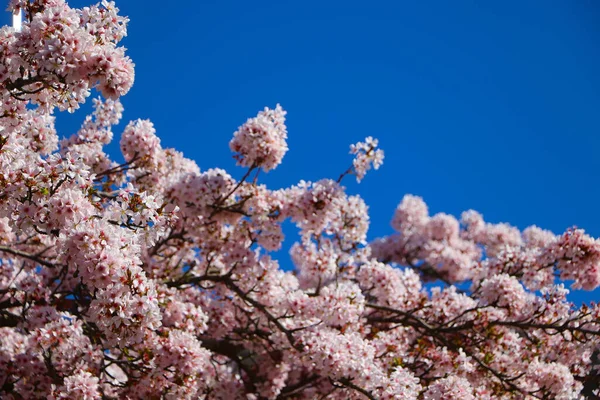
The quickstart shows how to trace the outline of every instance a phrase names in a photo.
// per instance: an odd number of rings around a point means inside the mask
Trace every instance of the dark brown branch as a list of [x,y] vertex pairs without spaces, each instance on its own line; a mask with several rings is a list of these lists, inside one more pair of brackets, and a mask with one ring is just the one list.
[[359,392],[369,399],[372,400],[377,400],[370,392],[352,383],[349,379],[345,378],[344,378],[337,381],[336,382],[348,388],[350,388],[354,390]]
[[291,385],[288,385],[281,390],[281,392],[277,398],[277,400],[281,400],[293,396],[314,383],[320,378],[318,375],[312,375],[305,379],[303,379],[296,383]]
[[16,327],[21,320],[19,317],[11,313],[3,312],[1,313],[0,314],[0,327]]
[[37,263],[44,266],[51,268],[56,268],[57,265],[49,261],[43,259],[39,257],[39,254],[32,254],[28,253],[5,246],[0,246],[0,252],[3,252],[28,259]]

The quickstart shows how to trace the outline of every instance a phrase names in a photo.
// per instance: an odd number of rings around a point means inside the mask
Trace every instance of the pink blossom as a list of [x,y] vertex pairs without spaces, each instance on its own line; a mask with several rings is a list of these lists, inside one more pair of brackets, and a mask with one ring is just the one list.
[[246,167],[260,167],[266,172],[274,168],[279,165],[288,149],[286,141],[287,137],[287,130],[285,124],[285,115],[287,114],[278,103],[275,109],[266,108],[254,118],[248,119],[246,123],[239,127],[230,143],[231,150],[236,153],[235,157],[240,165]]
[[353,162],[353,166],[357,181],[360,182],[364,177],[367,171],[371,169],[372,166],[376,171],[383,164],[384,154],[383,150],[377,149],[378,145],[378,140],[368,136],[364,142],[359,142],[350,146],[350,153],[355,155]]
[[[600,242],[576,228],[559,236],[534,226],[521,231],[507,224],[487,222],[477,211],[466,211],[460,218],[442,213],[431,215],[423,198],[406,194],[393,214],[390,234],[368,243],[369,209],[363,199],[340,184],[344,174],[354,173],[359,180],[382,164],[383,152],[372,137],[351,146],[353,165],[337,180],[303,181],[275,188],[263,183],[256,169],[271,170],[281,163],[287,148],[286,114],[280,106],[262,111],[239,128],[229,144],[238,163],[248,170],[239,176],[218,168],[203,170],[177,150],[164,148],[149,119],[127,123],[119,142],[124,162],[113,161],[107,150],[124,110],[117,98],[128,91],[133,81],[133,65],[118,42],[126,35],[127,21],[111,1],[77,10],[61,0],[12,0],[9,9],[22,9],[26,16],[21,33],[7,27],[0,29],[0,284],[0,397],[12,400],[34,398],[297,399],[487,399],[580,398],[598,395],[600,332],[600,307],[596,304],[572,305],[569,290],[593,289],[600,285]],[[59,142],[52,111],[77,109],[94,87],[108,100],[95,99],[93,111],[76,134]],[[294,244],[284,241],[284,231],[295,240]]]
[[533,389],[559,400],[564,399],[564,400],[576,398],[581,388],[581,383],[574,381],[573,377],[566,366],[558,363],[545,363],[535,359],[529,366],[527,372],[527,376]]
[[90,372],[84,371],[80,371],[76,374],[65,378],[63,387],[58,390],[58,398],[85,400],[101,399],[101,396],[98,386],[99,379],[91,374]]
[[429,400],[458,399],[473,400],[477,399],[473,394],[473,390],[468,380],[454,376],[449,376],[435,381],[432,385],[431,384],[425,393],[424,399]]

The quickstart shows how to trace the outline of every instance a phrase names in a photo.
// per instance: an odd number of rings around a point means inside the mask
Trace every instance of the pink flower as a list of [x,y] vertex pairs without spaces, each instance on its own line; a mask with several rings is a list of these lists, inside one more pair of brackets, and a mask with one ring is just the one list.
[[383,150],[377,148],[378,144],[378,140],[368,136],[364,142],[359,142],[350,146],[350,153],[355,155],[353,162],[353,166],[357,181],[360,182],[364,177],[367,171],[371,169],[372,166],[376,171],[383,164],[384,154]]
[[58,397],[60,398],[82,400],[93,400],[102,398],[99,389],[99,378],[93,376],[90,372],[84,371],[80,371],[74,375],[66,377],[64,381],[64,386],[58,390]]
[[230,147],[232,151],[236,153],[235,157],[240,165],[244,167],[260,167],[266,172],[274,168],[279,165],[288,149],[286,141],[287,137],[287,132],[285,124],[285,117],[286,113],[278,104],[274,110],[266,108],[255,117],[250,119],[244,124],[234,133],[234,137],[230,142]]

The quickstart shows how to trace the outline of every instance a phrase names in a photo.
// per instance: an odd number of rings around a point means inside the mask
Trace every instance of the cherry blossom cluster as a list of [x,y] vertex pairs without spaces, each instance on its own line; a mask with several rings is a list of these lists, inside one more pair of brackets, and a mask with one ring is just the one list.
[[350,153],[355,155],[353,162],[353,171],[356,176],[357,181],[360,182],[364,177],[367,171],[373,168],[376,170],[383,164],[384,154],[383,150],[377,148],[378,146],[378,140],[369,136],[362,142],[357,143],[350,146]]
[[287,130],[285,124],[285,117],[286,113],[279,104],[275,109],[266,108],[255,117],[250,119],[236,131],[233,138],[230,143],[231,150],[235,153],[239,165],[246,167],[260,167],[266,172],[274,168],[279,165],[288,149],[286,140],[287,138]]
[[118,15],[118,10],[113,2],[103,1],[99,5],[78,10],[70,8],[64,0],[38,0],[34,1],[12,0],[8,10],[23,10],[27,21],[20,32],[14,32],[12,28],[6,27],[0,29],[0,80],[5,88],[0,99],[5,113],[15,112],[14,102],[30,101],[47,110],[57,107],[62,110],[74,110],[89,96],[91,87],[95,87],[107,98],[116,98],[126,93],[133,83],[133,64],[117,44],[126,34],[127,19]]
[[[369,217],[366,201],[344,188],[343,177],[354,173],[359,181],[382,164],[383,154],[373,137],[351,147],[354,163],[336,180],[301,181],[276,190],[258,181],[258,170],[270,171],[280,164],[287,149],[286,112],[279,106],[264,110],[237,129],[229,145],[243,173],[215,168],[203,169],[174,149],[164,148],[151,121],[141,119],[127,124],[120,136],[121,163],[106,152],[124,110],[117,97],[130,89],[134,66],[117,44],[125,34],[126,21],[111,2],[76,10],[61,0],[12,1],[9,9],[23,8],[27,17],[21,33],[5,27],[0,32],[0,238],[0,399],[254,399],[579,399],[600,397],[600,306],[593,303],[577,307],[569,301],[569,290],[589,290],[600,286],[600,242],[575,227],[559,236],[534,226],[521,231],[509,225],[485,222],[479,212],[467,211],[459,219],[443,213],[431,215],[423,199],[407,194],[392,216],[392,235],[368,242]],[[94,110],[76,134],[59,141],[52,109],[75,109],[95,86],[108,100],[94,99]],[[297,242],[285,242],[285,235],[297,229]],[[289,258],[277,251],[289,248]]]
[[440,278],[453,282],[469,279],[475,269],[477,261],[481,259],[482,254],[480,249],[474,241],[470,241],[461,236],[459,222],[452,216],[441,213],[430,218],[427,207],[422,198],[410,195],[406,195],[395,212],[392,222],[392,226],[398,233],[377,241],[373,247],[373,252],[378,259],[390,262],[413,266],[429,276],[433,280]]
[[472,279],[477,282],[495,275],[505,273],[520,279],[530,291],[552,286],[557,278],[573,282],[571,287],[592,290],[600,285],[600,241],[592,238],[580,229],[570,229],[560,237],[533,225],[522,232],[507,224],[485,224],[481,215],[472,210],[463,213],[461,220],[443,213],[430,216],[426,205],[420,197],[406,195],[398,207],[391,223],[397,233],[375,241],[372,245],[373,254],[380,260],[409,266],[419,271],[423,277],[430,279],[441,279],[453,283]]

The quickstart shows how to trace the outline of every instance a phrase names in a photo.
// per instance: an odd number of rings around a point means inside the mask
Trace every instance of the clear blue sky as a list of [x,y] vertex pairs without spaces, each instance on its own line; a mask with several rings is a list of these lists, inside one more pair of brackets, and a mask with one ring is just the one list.
[[[198,162],[201,168],[222,167],[241,177],[243,171],[235,168],[227,144],[238,126],[265,106],[281,103],[288,112],[289,147],[283,165],[262,178],[275,187],[289,186],[301,179],[312,180],[337,176],[349,165],[348,145],[371,135],[378,138],[387,156],[383,168],[368,175],[360,186],[347,179],[349,191],[361,194],[371,208],[371,238],[390,233],[389,221],[396,205],[406,192],[423,196],[432,211],[459,215],[464,209],[477,209],[489,222],[508,222],[520,228],[535,224],[559,233],[574,225],[600,237],[600,157],[600,3],[592,0],[479,2],[473,1],[217,1],[171,2],[181,9],[166,10],[164,1],[117,1],[122,14],[130,17],[129,36],[123,41],[136,65],[136,83],[124,100],[125,119],[150,118],[155,124],[164,146],[177,148]],[[85,115],[78,113],[58,120],[62,135],[73,133]],[[88,0],[69,1],[72,6],[89,5]]]

